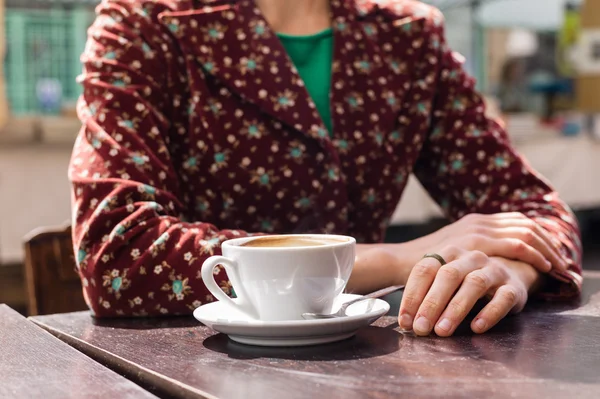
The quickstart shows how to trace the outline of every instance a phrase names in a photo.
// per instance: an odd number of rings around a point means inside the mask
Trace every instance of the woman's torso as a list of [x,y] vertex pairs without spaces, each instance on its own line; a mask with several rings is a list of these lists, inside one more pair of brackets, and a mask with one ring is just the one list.
[[[427,136],[436,75],[434,47],[425,44],[427,19],[414,16],[415,2],[396,2],[411,12],[405,19],[401,10],[380,9],[369,4],[366,9],[356,8],[353,2],[332,2],[334,42],[330,97],[332,131],[328,132],[300,78],[280,42],[250,1],[241,1],[234,7],[229,6],[161,13],[160,23],[173,34],[164,53],[169,94],[174,102],[166,114],[171,120],[167,148],[179,177],[180,195],[188,220],[211,223],[223,227],[270,233],[316,231],[350,234],[365,242],[380,242]],[[125,115],[130,119],[134,122],[136,115]]]

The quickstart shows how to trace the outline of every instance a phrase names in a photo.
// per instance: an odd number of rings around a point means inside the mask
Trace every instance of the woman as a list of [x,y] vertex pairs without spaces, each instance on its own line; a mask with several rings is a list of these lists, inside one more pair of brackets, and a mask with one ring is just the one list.
[[[444,38],[442,15],[435,9],[411,0],[379,2],[308,0],[289,2],[263,0],[234,2],[106,0],[100,5],[84,56],[83,92],[78,112],[84,125],[75,147],[70,170],[74,193],[74,244],[86,298],[96,316],[183,314],[212,299],[199,276],[204,258],[219,253],[223,240],[255,233],[322,232],[352,235],[360,241],[355,268],[347,290],[363,293],[392,284],[407,283],[400,311],[400,325],[419,334],[451,335],[478,299],[488,297],[490,302],[473,321],[472,328],[477,334],[488,330],[509,312],[521,310],[530,294],[569,298],[579,294],[581,283],[579,232],[574,217],[554,192],[514,151],[501,127],[485,117],[482,99],[473,89],[473,82],[462,69],[460,57],[449,50]],[[431,235],[403,244],[381,244],[386,227],[412,171],[455,223]],[[223,270],[217,275],[225,292],[231,289]]]

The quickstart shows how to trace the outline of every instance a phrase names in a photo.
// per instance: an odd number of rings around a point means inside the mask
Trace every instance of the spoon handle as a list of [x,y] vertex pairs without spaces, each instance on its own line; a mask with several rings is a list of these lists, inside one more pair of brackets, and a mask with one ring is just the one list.
[[359,298],[349,301],[343,304],[340,311],[344,311],[347,307],[355,303],[368,299],[379,298],[400,290],[404,289],[405,285],[398,285],[394,286],[390,286],[371,293],[363,296]]
[[397,285],[395,286],[391,286],[371,293],[364,296],[364,297],[369,298],[379,298],[397,291],[400,290],[404,289],[405,285]]

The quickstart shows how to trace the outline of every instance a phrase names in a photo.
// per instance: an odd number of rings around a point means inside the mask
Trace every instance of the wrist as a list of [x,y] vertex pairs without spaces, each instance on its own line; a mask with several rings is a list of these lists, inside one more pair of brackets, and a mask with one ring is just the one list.
[[419,261],[423,255],[435,247],[430,235],[418,239],[403,243],[375,244],[357,244],[356,251],[356,262],[350,279],[347,286],[347,292],[365,293],[389,286],[405,284],[413,268]]
[[499,261],[514,273],[523,284],[529,293],[533,293],[541,290],[544,284],[546,277],[546,275],[542,273],[532,266],[526,263],[499,257],[493,258]]
[[400,262],[402,251],[398,244],[357,244],[356,251],[356,259],[352,274],[347,285],[347,291],[355,293],[368,293],[388,286],[401,284],[405,282],[403,268]]
[[346,288],[347,292],[364,294],[393,284],[393,271],[394,265],[393,260],[383,248],[383,244],[357,244],[355,264],[349,281]]

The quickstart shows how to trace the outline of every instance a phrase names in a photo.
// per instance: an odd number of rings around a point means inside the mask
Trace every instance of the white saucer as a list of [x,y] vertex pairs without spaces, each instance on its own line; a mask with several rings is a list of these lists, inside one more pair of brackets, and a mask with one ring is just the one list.
[[[219,302],[215,302],[201,306],[193,312],[194,317],[202,323],[218,332],[226,334],[234,341],[245,344],[263,346],[301,346],[328,343],[342,340],[353,336],[359,328],[367,326],[388,312],[390,308],[388,303],[379,299],[369,299],[350,306],[347,310],[347,317],[336,318],[332,319],[275,321],[275,322],[253,320]],[[349,294],[341,294],[335,301],[333,306],[334,312],[344,303],[360,296]]]

